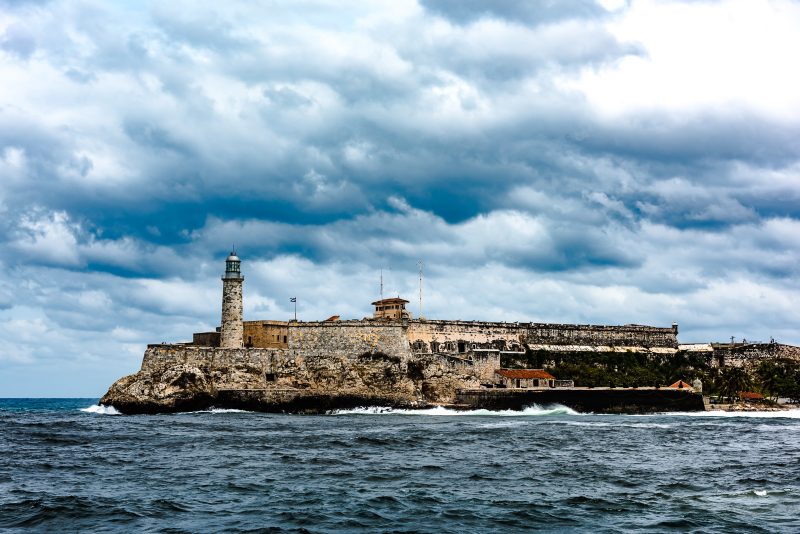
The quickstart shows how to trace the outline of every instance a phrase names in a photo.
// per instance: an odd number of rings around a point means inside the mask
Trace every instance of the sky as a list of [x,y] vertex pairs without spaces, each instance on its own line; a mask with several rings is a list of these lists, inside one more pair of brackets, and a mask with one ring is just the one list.
[[301,320],[368,317],[383,274],[385,296],[404,295],[414,316],[420,315],[418,262],[424,262],[422,314],[428,318],[612,324],[680,325],[680,342],[755,340],[800,344],[800,73],[800,2],[751,0],[675,1],[346,0],[113,2],[0,0],[0,373],[0,396],[100,396],[115,379],[138,370],[146,344],[183,340],[219,325],[223,260],[234,245],[243,262],[245,319],[289,319],[296,296]]

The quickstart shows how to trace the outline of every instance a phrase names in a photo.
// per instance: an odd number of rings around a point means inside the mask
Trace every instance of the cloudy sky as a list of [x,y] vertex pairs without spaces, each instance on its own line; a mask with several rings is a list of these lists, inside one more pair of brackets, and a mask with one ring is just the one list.
[[417,315],[417,262],[425,262],[423,315],[432,318],[619,324],[680,325],[682,342],[747,338],[800,344],[800,20],[800,3],[787,1],[510,1],[434,0],[243,2],[0,1],[0,396],[100,396],[114,379],[138,369],[146,342],[182,341],[218,325],[223,259],[234,243],[244,261],[246,319],[286,319],[293,313],[288,297],[297,296],[300,319],[368,316],[383,267],[386,292],[404,295]]

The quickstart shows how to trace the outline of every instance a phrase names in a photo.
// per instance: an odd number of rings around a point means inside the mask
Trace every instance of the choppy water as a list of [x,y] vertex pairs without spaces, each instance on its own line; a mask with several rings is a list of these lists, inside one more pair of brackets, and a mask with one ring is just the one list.
[[523,413],[482,411],[456,415],[446,410],[403,412],[370,409],[325,416],[270,415],[225,410],[161,416],[122,416],[89,407],[96,399],[0,400],[0,530],[83,531],[241,531],[260,530],[326,532],[361,531],[430,532],[520,531],[527,529],[590,531],[800,532],[800,411],[780,414],[612,416],[577,415],[565,408],[532,408]]

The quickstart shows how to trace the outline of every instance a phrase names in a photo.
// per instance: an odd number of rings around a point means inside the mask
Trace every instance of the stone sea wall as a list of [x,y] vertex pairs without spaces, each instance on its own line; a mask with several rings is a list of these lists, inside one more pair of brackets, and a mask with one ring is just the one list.
[[629,414],[683,411],[701,411],[705,410],[702,395],[691,390],[682,389],[624,388],[611,389],[605,388],[559,388],[535,390],[493,389],[469,389],[459,390],[456,401],[470,407],[500,410],[521,410],[528,406],[557,404],[566,406],[579,412],[600,413],[625,413]]

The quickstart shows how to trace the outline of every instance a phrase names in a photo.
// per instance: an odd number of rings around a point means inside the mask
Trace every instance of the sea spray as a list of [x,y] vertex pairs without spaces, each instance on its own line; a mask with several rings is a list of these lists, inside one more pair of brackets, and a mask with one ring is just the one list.
[[121,415],[121,413],[112,406],[107,406],[96,404],[98,405],[92,405],[85,408],[81,408],[80,411],[88,413],[106,415]]
[[440,406],[422,409],[399,409],[373,406],[341,410],[333,410],[327,413],[331,415],[414,415],[437,416],[451,416],[518,417],[572,415],[580,415],[566,406],[558,405],[547,405],[543,406],[535,404],[520,410],[489,410],[485,409],[469,410],[457,410]]

